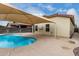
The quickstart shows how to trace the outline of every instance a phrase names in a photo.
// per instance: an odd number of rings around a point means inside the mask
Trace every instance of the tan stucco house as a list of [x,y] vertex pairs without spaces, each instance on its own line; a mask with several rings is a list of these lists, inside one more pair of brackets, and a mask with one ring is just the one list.
[[54,36],[55,34],[55,36],[64,37],[69,37],[67,38],[71,37],[74,32],[75,24],[74,20],[74,16],[72,15],[67,15],[59,14],[55,14],[50,16],[44,16],[44,17],[49,19],[49,20],[53,22],[51,23],[45,23],[35,24],[35,33],[41,34],[44,35],[50,35]]

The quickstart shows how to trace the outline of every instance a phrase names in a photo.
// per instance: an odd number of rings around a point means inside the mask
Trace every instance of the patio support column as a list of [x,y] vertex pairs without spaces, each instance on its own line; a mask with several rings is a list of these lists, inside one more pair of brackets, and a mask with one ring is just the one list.
[[32,26],[32,33],[34,33],[34,23]]
[[9,32],[9,27],[8,29],[9,24],[9,22],[6,27],[7,27],[6,31],[7,31],[8,34]]
[[21,26],[19,24],[19,32],[21,32]]

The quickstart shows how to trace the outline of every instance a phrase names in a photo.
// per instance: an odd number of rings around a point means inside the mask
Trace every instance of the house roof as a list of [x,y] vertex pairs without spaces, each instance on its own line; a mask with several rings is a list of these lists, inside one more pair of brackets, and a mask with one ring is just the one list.
[[48,16],[43,16],[47,18],[59,17],[63,17],[70,18],[71,21],[73,25],[75,25],[74,18],[74,16],[73,15],[61,14],[56,14]]
[[28,24],[34,24],[41,23],[50,22],[50,21],[45,19],[44,17],[40,17],[27,13],[23,11],[19,10],[16,8],[2,4],[0,2],[0,18],[1,20],[5,20],[17,22]]

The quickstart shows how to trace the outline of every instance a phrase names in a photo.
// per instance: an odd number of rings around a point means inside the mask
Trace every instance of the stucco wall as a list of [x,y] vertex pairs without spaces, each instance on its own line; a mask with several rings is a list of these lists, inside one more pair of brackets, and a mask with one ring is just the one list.
[[74,26],[70,21],[70,34],[71,36],[74,32]]
[[[46,23],[42,23],[38,25],[37,23],[36,26],[37,24],[39,29],[42,28],[44,29],[42,30],[37,31],[37,33],[42,34],[51,35],[55,35],[55,28],[56,28],[56,35],[62,37],[70,37],[70,33],[73,33],[73,26],[70,20],[70,18],[60,17],[55,17],[48,19],[51,20],[51,21],[56,23],[56,25],[53,23],[47,23],[50,24],[50,32],[46,32],[45,29],[45,24],[48,24]],[[71,29],[70,30],[70,28],[71,28]],[[56,27],[55,27],[55,26],[56,26]]]
[[[34,25],[38,25],[38,31],[36,31],[34,32],[42,35],[54,35],[55,33],[55,24],[53,23],[39,23],[41,24],[36,24]],[[45,29],[46,31],[45,27],[46,29],[45,25],[48,24],[50,24],[50,32],[46,32]]]
[[60,17],[55,17],[50,19],[50,20],[54,22],[56,22],[56,28],[57,34],[56,32],[57,36],[70,37],[70,18]]

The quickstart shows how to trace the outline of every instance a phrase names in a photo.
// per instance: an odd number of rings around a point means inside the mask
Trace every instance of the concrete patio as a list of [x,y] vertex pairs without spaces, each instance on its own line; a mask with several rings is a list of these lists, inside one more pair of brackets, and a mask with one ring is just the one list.
[[[20,47],[19,48],[11,49],[10,48],[6,49],[0,48],[0,56],[74,56],[73,51],[74,48],[79,46],[79,34],[77,33],[76,33],[72,36],[74,37],[70,39],[68,38],[58,38],[60,37],[55,38],[51,36],[44,36],[34,35],[37,39],[37,42],[33,43],[32,45]],[[23,33],[19,33],[19,35],[26,36],[27,36],[27,34],[25,33],[21,34]],[[70,41],[74,41],[75,42],[70,42]],[[33,35],[33,34],[29,34],[29,35]]]

